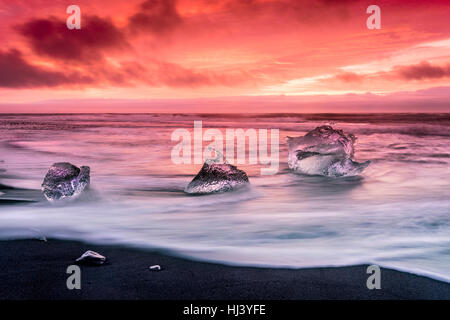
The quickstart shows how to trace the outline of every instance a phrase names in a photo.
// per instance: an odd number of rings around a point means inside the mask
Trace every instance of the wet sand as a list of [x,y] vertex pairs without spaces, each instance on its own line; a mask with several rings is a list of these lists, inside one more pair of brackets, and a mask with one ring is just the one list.
[[[75,299],[166,299],[170,300],[189,299],[239,300],[244,299],[426,299],[450,299],[450,284],[425,277],[383,268],[381,272],[381,290],[367,290],[366,283],[368,276],[365,265],[327,268],[291,269],[240,267],[194,261],[176,257],[155,251],[104,245],[85,244],[80,242],[49,239],[48,241],[24,240],[0,241],[0,299],[35,299],[39,300],[56,299],[70,300]],[[68,290],[66,286],[67,277],[66,268],[86,250],[93,250],[107,257],[108,263],[102,266],[81,266],[81,290]],[[164,270],[157,272],[148,270],[150,265],[161,265]]]

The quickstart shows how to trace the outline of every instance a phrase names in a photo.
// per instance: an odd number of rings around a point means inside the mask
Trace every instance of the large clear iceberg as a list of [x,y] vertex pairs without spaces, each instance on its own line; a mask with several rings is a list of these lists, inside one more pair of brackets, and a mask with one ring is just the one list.
[[354,144],[356,137],[351,134],[344,134],[342,130],[335,130],[330,126],[326,125],[318,127],[301,137],[288,137],[289,152],[288,159],[288,165],[290,169],[297,173],[311,175],[320,175],[333,177],[350,176],[358,175],[369,165],[370,161],[359,163],[352,160],[354,153]]

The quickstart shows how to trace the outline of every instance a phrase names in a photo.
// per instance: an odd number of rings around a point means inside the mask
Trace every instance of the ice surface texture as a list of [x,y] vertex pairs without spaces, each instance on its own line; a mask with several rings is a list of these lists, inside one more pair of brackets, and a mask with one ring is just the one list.
[[66,162],[61,163],[56,163],[51,166],[46,175],[42,184],[42,190],[46,198],[51,202],[67,199],[73,199],[80,195],[85,188],[89,186],[90,180],[90,169],[87,165],[80,168]]
[[206,161],[200,171],[188,185],[185,189],[185,192],[191,194],[203,194],[225,192],[249,184],[249,180],[246,173],[235,166],[225,163],[219,163]]
[[325,125],[316,128],[302,137],[288,137],[289,151],[288,162],[289,168],[298,173],[312,175],[319,175],[335,177],[346,176],[353,176],[358,175],[369,165],[370,161],[360,163],[353,161],[355,136],[351,134],[345,135],[342,130],[336,130],[329,126]]

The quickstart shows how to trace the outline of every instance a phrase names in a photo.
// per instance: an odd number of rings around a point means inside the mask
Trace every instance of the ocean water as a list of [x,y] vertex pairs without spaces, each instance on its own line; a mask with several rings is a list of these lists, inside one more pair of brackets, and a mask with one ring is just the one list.
[[[156,249],[195,259],[239,265],[291,267],[340,266],[364,263],[372,263],[450,281],[450,114],[367,114],[355,115],[337,114],[205,115],[161,114],[24,115],[4,114],[0,116],[0,240],[43,236]],[[177,143],[170,140],[174,129],[185,128],[192,131],[194,122],[201,120],[204,128],[217,128],[225,134],[226,128],[279,129],[280,165],[277,175],[260,175],[260,169],[268,165],[238,165],[249,174],[251,187],[237,192],[199,196],[188,196],[182,191],[201,168],[201,164],[174,164],[171,160],[171,150]],[[297,175],[288,170],[286,136],[300,136],[324,123],[357,136],[355,159],[359,161],[372,160],[371,164],[360,177],[336,178]],[[52,205],[45,200],[40,191],[42,180],[51,164],[62,161],[91,166],[91,189],[82,197],[67,205]]]

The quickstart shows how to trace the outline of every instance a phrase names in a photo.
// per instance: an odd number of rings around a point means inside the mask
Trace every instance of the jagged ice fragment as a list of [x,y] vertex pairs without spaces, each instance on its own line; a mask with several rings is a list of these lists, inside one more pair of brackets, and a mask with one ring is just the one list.
[[320,175],[334,177],[359,175],[370,163],[370,161],[360,163],[353,161],[355,136],[351,134],[345,135],[342,130],[335,130],[330,126],[327,125],[318,127],[301,137],[288,137],[289,150],[288,161],[288,165],[290,169],[297,173],[312,175]]

